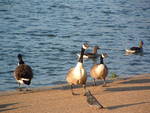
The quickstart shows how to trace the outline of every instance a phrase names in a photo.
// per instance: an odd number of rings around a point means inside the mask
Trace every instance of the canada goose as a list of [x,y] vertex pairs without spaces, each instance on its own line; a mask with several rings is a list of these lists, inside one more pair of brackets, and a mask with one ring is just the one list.
[[87,74],[85,68],[83,66],[83,59],[84,51],[89,47],[87,43],[86,43],[82,45],[80,58],[79,58],[77,63],[75,67],[70,69],[67,74],[66,79],[69,84],[71,87],[72,95],[74,95],[73,89],[73,85],[79,85],[77,84],[83,85],[83,87],[85,90],[86,92],[86,86]]
[[94,81],[94,85],[96,85],[95,79],[103,79],[104,81],[104,82],[103,86],[107,86],[106,85],[105,79],[108,73],[108,69],[106,65],[104,64],[103,59],[104,57],[105,59],[108,55],[105,53],[106,54],[101,54],[100,57],[100,64],[94,64],[92,67],[90,71],[90,74]]
[[89,90],[85,93],[86,98],[87,97],[86,101],[87,99],[87,102],[90,106],[94,106],[100,109],[104,108],[97,99],[93,96]]
[[[92,53],[84,53],[83,58],[97,58],[99,55],[97,52],[98,49],[100,49],[99,46],[94,46],[93,51]],[[78,57],[80,57],[79,53],[78,55],[77,53]]]
[[14,76],[16,80],[19,84],[19,88],[21,91],[20,85],[23,84],[30,85],[31,81],[32,77],[33,79],[33,75],[32,68],[31,67],[25,64],[22,58],[22,55],[20,54],[18,54],[18,58],[19,62],[17,67],[16,68],[14,72]]
[[132,47],[129,49],[124,50],[127,51],[125,52],[131,54],[138,53],[139,53],[143,51],[143,44],[144,44],[142,40],[140,40],[139,43],[139,47]]

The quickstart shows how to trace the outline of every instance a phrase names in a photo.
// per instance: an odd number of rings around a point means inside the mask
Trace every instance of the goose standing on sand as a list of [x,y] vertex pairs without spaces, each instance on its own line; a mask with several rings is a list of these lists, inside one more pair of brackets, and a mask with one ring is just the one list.
[[104,86],[106,86],[105,78],[106,78],[108,73],[108,69],[106,65],[104,64],[103,59],[104,57],[105,59],[108,55],[105,53],[106,54],[101,54],[100,57],[100,64],[94,64],[91,69],[90,72],[90,74],[94,81],[94,85],[96,85],[96,84],[95,80],[98,79],[103,79],[104,81],[103,87]]
[[143,44],[144,44],[142,40],[140,40],[139,43],[139,47],[132,47],[129,49],[124,50],[127,52],[125,53],[130,53],[131,54],[143,52]]
[[84,51],[89,47],[88,44],[87,45],[86,43],[82,45],[80,57],[78,60],[78,61],[75,67],[70,69],[67,74],[66,79],[69,84],[71,87],[72,95],[74,95],[73,89],[73,85],[79,85],[77,84],[82,85],[83,85],[83,87],[86,93],[86,86],[87,74],[85,68],[83,66],[83,59]]
[[[100,49],[99,46],[94,46],[93,51],[92,53],[84,53],[83,58],[97,58],[99,55],[97,52],[98,49]],[[78,53],[78,57],[80,57],[80,55]]]
[[21,91],[20,85],[23,84],[30,85],[31,81],[32,77],[33,79],[33,75],[32,68],[31,67],[25,64],[22,58],[22,55],[20,54],[18,54],[18,58],[19,62],[17,67],[16,68],[14,72],[14,76],[17,81],[19,84],[19,88]]

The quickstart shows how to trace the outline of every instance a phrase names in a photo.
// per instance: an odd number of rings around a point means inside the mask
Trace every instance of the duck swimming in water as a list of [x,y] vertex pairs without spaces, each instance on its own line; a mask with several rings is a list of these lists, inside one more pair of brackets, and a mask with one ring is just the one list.
[[139,47],[132,47],[129,49],[127,49],[125,50],[127,54],[131,54],[143,52],[143,44],[144,44],[142,40],[140,40],[139,43]]

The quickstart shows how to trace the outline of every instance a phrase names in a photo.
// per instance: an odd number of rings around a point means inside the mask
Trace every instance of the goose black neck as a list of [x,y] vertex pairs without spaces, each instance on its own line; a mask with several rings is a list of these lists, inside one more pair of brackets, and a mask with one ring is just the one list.
[[85,49],[84,49],[82,46],[81,51],[80,57],[78,61],[79,62],[83,63],[83,57]]
[[102,54],[100,57],[100,64],[104,64]]
[[19,59],[19,64],[24,64],[24,60],[23,62],[22,58]]
[[93,51],[94,54],[98,53],[97,52],[97,48],[94,48]]

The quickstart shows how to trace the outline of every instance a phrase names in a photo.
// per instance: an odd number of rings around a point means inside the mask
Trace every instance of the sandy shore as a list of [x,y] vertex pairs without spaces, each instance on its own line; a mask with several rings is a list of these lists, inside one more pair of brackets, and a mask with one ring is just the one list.
[[99,83],[99,85],[95,87],[91,85],[88,85],[87,89],[89,89],[92,93],[99,101],[105,108],[103,109],[98,109],[94,107],[89,106],[86,100],[86,96],[83,96],[83,89],[81,88],[76,88],[74,91],[80,95],[72,96],[68,86],[65,85],[57,86],[53,88],[49,88],[33,89],[32,91],[24,92],[14,91],[0,92],[0,112],[5,113],[101,113],[150,113],[150,74],[145,74],[143,75],[138,75],[133,77],[118,79],[113,81],[109,81],[108,86],[109,87],[102,87],[101,82],[97,82]]

